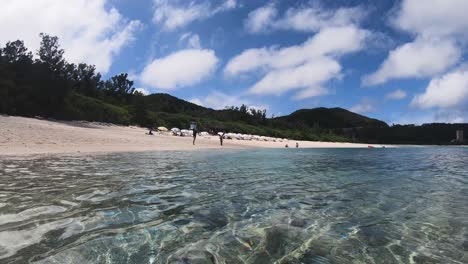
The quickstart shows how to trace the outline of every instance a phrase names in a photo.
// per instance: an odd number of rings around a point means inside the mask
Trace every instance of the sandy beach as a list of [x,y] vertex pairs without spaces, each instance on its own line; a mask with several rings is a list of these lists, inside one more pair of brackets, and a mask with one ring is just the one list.
[[[110,152],[129,152],[152,151],[179,150],[228,149],[263,148],[284,148],[286,142],[276,142],[233,140],[224,139],[224,146],[220,146],[219,136],[197,136],[196,145],[192,145],[192,137],[178,137],[167,134],[157,134],[153,136],[145,135],[149,130],[139,127],[97,123],[81,121],[56,121],[10,116],[0,116],[0,155],[26,155],[70,153],[68,154]],[[298,141],[300,148],[367,148],[368,144],[301,141],[289,140],[288,145],[293,148]]]

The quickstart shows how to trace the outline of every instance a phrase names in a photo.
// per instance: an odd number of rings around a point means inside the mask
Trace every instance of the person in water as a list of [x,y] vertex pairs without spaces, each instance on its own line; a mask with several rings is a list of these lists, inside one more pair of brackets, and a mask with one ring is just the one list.
[[195,145],[195,143],[197,135],[197,130],[195,129],[193,129],[193,145]]

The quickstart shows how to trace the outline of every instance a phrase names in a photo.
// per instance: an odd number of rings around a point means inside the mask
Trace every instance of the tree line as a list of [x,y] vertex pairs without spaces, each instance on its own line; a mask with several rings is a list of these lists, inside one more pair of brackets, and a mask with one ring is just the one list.
[[[41,42],[35,58],[32,52],[27,49],[23,41],[19,40],[7,42],[4,46],[0,46],[0,112],[11,115],[32,116],[37,116],[66,119],[80,119],[80,106],[75,104],[80,95],[101,100],[109,105],[101,106],[95,101],[94,107],[106,108],[112,108],[111,104],[130,104],[134,98],[135,90],[133,81],[128,79],[128,75],[124,73],[111,77],[107,80],[102,80],[101,74],[97,72],[95,66],[84,63],[75,64],[67,62],[64,57],[64,51],[59,44],[58,37],[40,33]],[[107,109],[108,116],[104,113],[97,113],[96,120],[101,121],[125,121],[116,116],[112,116],[112,109]],[[93,100],[87,103],[93,105]],[[129,122],[132,120],[124,120]]]
[[246,106],[248,105],[243,104],[239,107],[235,106],[226,106],[224,109],[238,112],[242,115],[246,116],[248,115],[259,121],[261,121],[265,123],[267,121],[267,117],[266,113],[267,113],[266,109],[258,109],[251,107]]

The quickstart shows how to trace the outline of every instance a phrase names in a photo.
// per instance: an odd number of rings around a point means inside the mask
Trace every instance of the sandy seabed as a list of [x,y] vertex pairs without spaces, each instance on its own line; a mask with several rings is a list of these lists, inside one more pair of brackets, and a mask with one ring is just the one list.
[[[219,136],[197,136],[196,145],[192,145],[192,138],[172,136],[168,133],[164,134],[147,135],[148,130],[140,127],[115,125],[81,121],[54,121],[39,119],[0,115],[0,155],[10,156],[65,153],[69,154],[109,152],[129,152],[152,151],[183,150],[228,149],[267,148],[284,148],[286,144],[293,148],[298,141],[300,148],[368,148],[368,144],[303,141],[290,140],[286,142],[276,142],[233,140],[224,139],[224,146],[220,146]],[[373,145],[378,148],[382,145]]]

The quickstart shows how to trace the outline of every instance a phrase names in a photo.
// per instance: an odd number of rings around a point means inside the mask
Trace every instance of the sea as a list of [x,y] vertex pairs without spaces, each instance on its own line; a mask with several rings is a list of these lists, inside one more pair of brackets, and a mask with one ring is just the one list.
[[464,263],[468,263],[468,147],[403,147],[399,148],[347,149],[265,149],[149,152],[133,153],[62,155],[0,158],[0,263],[267,263]]

